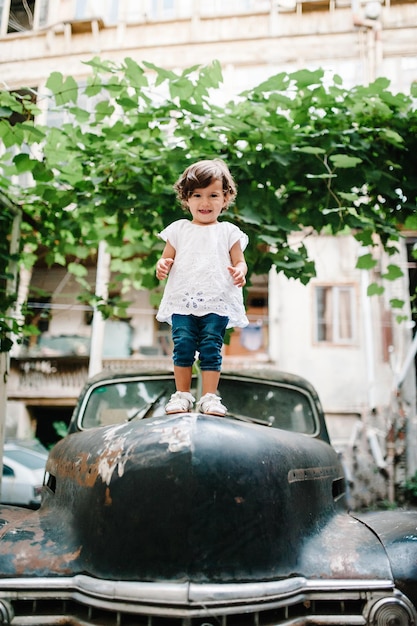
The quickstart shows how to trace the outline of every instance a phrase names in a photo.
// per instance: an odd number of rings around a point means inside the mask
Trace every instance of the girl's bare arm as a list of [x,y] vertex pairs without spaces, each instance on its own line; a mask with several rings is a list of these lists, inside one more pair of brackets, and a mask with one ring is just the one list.
[[243,252],[240,246],[240,242],[236,242],[232,247],[230,251],[231,265],[227,268],[232,278],[235,285],[239,287],[243,287],[246,283],[246,276],[248,269],[245,260]]
[[156,265],[156,275],[159,280],[165,279],[168,275],[175,258],[175,248],[167,241],[165,246],[161,257],[158,261]]

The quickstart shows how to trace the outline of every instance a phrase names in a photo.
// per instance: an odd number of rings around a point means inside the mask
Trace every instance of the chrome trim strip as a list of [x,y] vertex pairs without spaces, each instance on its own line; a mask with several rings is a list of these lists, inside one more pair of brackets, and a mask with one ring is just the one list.
[[193,583],[161,583],[118,581],[107,581],[81,574],[74,577],[5,578],[0,580],[0,597],[7,597],[8,593],[31,592],[38,597],[48,597],[60,592],[69,597],[78,594],[105,600],[120,602],[147,603],[165,605],[189,606],[193,604],[205,604],[216,605],[228,603],[245,603],[249,601],[263,603],[267,600],[287,599],[302,594],[310,595],[318,594],[322,597],[326,594],[343,593],[344,597],[354,597],[365,592],[394,592],[394,581],[387,579],[379,580],[375,579],[353,580],[349,579],[329,580],[314,579],[309,581],[303,577],[296,577],[279,581],[252,583],[201,584]]

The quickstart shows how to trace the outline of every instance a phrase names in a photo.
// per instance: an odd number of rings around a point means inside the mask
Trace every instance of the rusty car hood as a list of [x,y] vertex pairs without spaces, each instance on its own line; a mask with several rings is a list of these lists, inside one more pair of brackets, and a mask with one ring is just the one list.
[[230,419],[190,413],[97,428],[70,435],[58,443],[51,452],[47,464],[47,480],[40,509],[34,513],[3,506],[0,510],[0,577],[88,575],[107,580],[221,583],[268,581],[292,577],[347,579],[390,579],[392,575],[386,553],[377,536],[361,521],[346,514],[344,502],[344,476],[337,454],[327,443],[307,436]]

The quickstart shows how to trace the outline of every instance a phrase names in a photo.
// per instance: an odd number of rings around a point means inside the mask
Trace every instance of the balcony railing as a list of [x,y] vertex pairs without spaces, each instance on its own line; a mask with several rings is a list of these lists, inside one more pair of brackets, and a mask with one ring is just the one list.
[[[66,399],[72,403],[76,400],[89,375],[89,356],[64,356],[60,357],[32,357],[12,358],[10,368],[7,390],[8,399],[24,401],[44,399],[57,400]],[[127,358],[119,358],[103,359],[103,370],[118,372],[135,369],[158,370],[172,368],[172,358],[168,356],[137,355]],[[239,369],[252,368],[257,365],[264,367],[268,362],[265,353],[251,358],[244,356],[224,356],[224,367]]]

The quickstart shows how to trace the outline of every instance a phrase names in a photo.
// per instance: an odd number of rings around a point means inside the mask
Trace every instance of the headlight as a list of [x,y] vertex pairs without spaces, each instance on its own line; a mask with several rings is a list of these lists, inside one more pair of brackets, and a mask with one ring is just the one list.
[[14,612],[13,608],[10,603],[4,600],[0,600],[0,624],[10,624],[12,621],[14,617]]
[[370,609],[367,622],[369,626],[414,626],[415,623],[414,614],[411,608],[402,599],[390,597],[378,600]]

